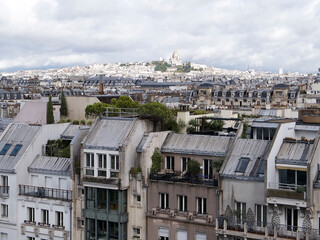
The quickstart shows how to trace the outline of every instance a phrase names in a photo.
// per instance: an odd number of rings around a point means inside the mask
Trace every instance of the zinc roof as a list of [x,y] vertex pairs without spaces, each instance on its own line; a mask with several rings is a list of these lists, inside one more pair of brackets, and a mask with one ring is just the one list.
[[96,123],[92,128],[89,133],[84,145],[85,148],[101,149],[114,150],[118,150],[120,145],[122,145],[133,127],[136,120],[129,118],[102,118],[96,122]]
[[219,136],[197,135],[189,134],[181,134],[171,133],[167,138],[161,150],[162,152],[173,153],[178,153],[198,155],[219,156],[225,156],[228,150],[233,138],[229,137]]
[[303,141],[291,142],[293,141],[284,141],[282,144],[280,149],[276,157],[276,162],[278,163],[289,164],[306,165],[310,157],[314,146],[313,142]]
[[57,157],[43,156],[37,155],[33,162],[32,163],[28,168],[28,172],[39,173],[47,174],[62,175],[70,175],[70,169],[71,163],[70,158],[61,158]]
[[[8,150],[5,155],[0,155],[0,171],[5,172],[13,172],[16,165],[30,144],[33,140],[40,129],[40,126],[33,126],[22,124],[14,124],[10,125],[0,141],[0,152],[5,144],[12,144]],[[16,156],[10,156],[12,151],[17,144],[21,144],[22,146],[18,152]]]
[[61,139],[68,140],[72,140],[75,135],[76,135],[79,130],[80,129],[84,128],[88,128],[88,126],[75,125],[71,124],[70,124],[61,135]]
[[235,171],[239,163],[239,159],[242,158],[248,158],[250,159],[244,173],[241,173],[241,176],[247,176],[249,177],[254,169],[258,167],[259,162],[256,161],[262,161],[262,157],[265,153],[267,151],[268,145],[270,141],[266,140],[250,139],[238,139],[235,143],[231,153],[228,159],[226,160],[227,162],[223,171],[223,174],[228,175],[234,175],[236,176],[240,174],[236,172]]

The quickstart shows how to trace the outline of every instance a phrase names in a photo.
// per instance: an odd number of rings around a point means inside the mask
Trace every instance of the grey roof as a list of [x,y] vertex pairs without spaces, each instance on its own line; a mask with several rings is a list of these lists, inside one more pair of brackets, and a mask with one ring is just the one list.
[[74,125],[70,124],[61,135],[61,139],[66,140],[72,140],[75,135],[76,135],[79,130],[79,129],[88,128],[89,128],[88,126]]
[[[250,139],[238,139],[235,143],[229,158],[225,160],[227,161],[222,174],[225,176],[227,175],[251,177],[255,177],[256,176],[255,172],[259,166],[260,163],[263,159],[263,157],[266,152],[268,148],[268,145],[270,141],[266,140]],[[240,158],[250,158],[249,162],[244,172],[245,173],[239,173],[235,171],[238,165]]]
[[147,135],[143,136],[143,137],[136,149],[137,152],[141,153],[142,151],[142,149],[148,137],[148,135]]
[[278,127],[279,123],[274,123],[263,121],[253,121],[252,125],[250,126],[253,127],[272,128],[276,128]]
[[101,149],[114,150],[118,150],[120,145],[122,145],[126,139],[134,125],[136,120],[129,118],[103,118],[98,120],[91,130],[84,144],[84,148]]
[[273,109],[261,109],[259,112],[259,114],[260,116],[264,116],[277,117],[277,111],[279,110]]
[[308,125],[302,124],[300,125],[296,124],[295,126],[295,130],[311,131],[315,131],[318,132],[320,128],[320,126],[312,125]]
[[218,156],[225,156],[228,150],[233,138],[229,137],[201,135],[184,134],[180,134],[172,133],[167,138],[161,150],[162,152],[167,153],[171,153],[190,154],[197,155]]
[[[11,146],[5,155],[0,155],[0,171],[5,172],[13,172],[16,165],[19,161],[21,157],[29,146],[33,140],[40,129],[40,126],[33,126],[22,124],[14,124],[10,125],[0,141],[0,152],[6,143],[11,144]],[[21,144],[22,146],[16,156],[9,156],[16,145],[17,144]]]
[[70,170],[71,162],[70,158],[63,158],[55,157],[43,156],[37,155],[33,162],[32,163],[28,168],[29,172],[46,174],[61,175],[70,175]]
[[31,124],[46,124],[46,118],[47,102],[36,102],[32,101],[30,102],[26,102],[20,110],[20,111],[14,119],[13,121],[16,122],[25,122]]
[[284,140],[278,153],[276,157],[276,163],[283,164],[305,165],[307,165],[307,162],[309,159],[314,146],[313,142],[305,141],[290,141]]

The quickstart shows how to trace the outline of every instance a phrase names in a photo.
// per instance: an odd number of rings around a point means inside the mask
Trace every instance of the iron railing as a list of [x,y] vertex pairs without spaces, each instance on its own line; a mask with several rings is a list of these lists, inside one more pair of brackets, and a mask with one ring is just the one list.
[[19,195],[31,196],[36,197],[43,198],[60,199],[58,200],[72,201],[72,192],[71,190],[67,190],[51,188],[41,187],[26,185],[19,185]]
[[207,178],[207,177],[202,175],[194,176],[182,176],[174,174],[168,173],[163,174],[159,173],[157,174],[150,174],[150,176],[149,176],[151,180],[156,180],[174,182],[187,183],[194,184],[198,184],[212,186],[218,186],[218,177],[214,176],[212,177],[214,178]]
[[0,186],[0,197],[9,197],[9,186]]
[[306,185],[302,185],[290,184],[283,183],[269,182],[268,184],[269,188],[273,189],[277,189],[292,190],[297,190],[306,191]]

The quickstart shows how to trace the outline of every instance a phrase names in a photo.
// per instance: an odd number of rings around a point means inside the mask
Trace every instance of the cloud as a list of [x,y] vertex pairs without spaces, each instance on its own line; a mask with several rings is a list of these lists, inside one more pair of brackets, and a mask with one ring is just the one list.
[[12,0],[8,1],[0,0],[0,72],[9,69],[42,68],[56,66],[85,65],[95,63],[139,61],[146,61],[155,60],[161,57],[168,58],[174,49],[178,49],[183,60],[207,64],[213,66],[245,70],[247,64],[259,70],[276,71],[281,67],[286,71],[313,72],[317,70],[320,57],[320,45],[318,40],[320,36],[320,30],[317,25],[320,21],[320,6],[319,1],[313,0],[308,1],[276,0],[205,0],[201,1],[127,0],[112,1],[96,0],[89,1],[79,0],[30,0],[26,1],[18,0]]

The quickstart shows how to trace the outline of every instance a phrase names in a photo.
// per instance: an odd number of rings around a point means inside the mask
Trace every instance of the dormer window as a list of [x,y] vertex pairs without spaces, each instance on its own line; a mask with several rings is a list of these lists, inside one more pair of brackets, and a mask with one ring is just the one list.
[[0,153],[0,155],[5,155],[11,146],[11,144],[5,144]]
[[236,168],[235,172],[244,173],[246,169],[250,159],[249,158],[245,158],[241,157],[239,160],[239,162]]
[[22,145],[21,144],[17,144],[11,153],[10,156],[16,156],[18,152],[19,152],[22,147]]

